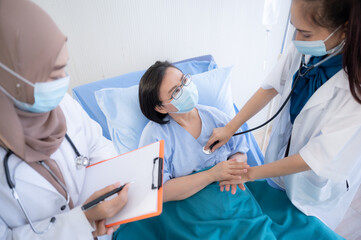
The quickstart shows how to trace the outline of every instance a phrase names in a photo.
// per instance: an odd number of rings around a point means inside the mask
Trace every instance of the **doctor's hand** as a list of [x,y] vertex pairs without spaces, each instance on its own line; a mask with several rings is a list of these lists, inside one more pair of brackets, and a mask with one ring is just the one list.
[[93,238],[105,235],[112,235],[119,227],[119,225],[108,228],[106,226],[106,219],[101,219],[103,220],[99,220],[95,221],[96,230],[93,233]]
[[238,179],[221,181],[219,184],[220,185],[220,189],[223,193],[224,188],[227,191],[231,190],[230,189],[230,185],[232,188],[232,194],[235,194],[237,185],[238,185],[239,188],[244,191],[245,189],[244,183],[251,181],[253,181],[249,175],[249,170],[248,172],[249,167],[249,165],[247,169],[244,169],[248,171],[242,171],[244,172],[240,174],[240,178]]
[[241,175],[246,171],[249,166],[246,162],[237,162],[235,158],[230,160],[220,162],[210,169],[208,170],[212,179],[212,181],[216,182],[217,181],[240,181],[242,177]]
[[[118,195],[110,200],[104,201],[89,209],[84,211],[84,213],[90,223],[95,222],[97,228],[95,232],[96,236],[107,234],[111,234],[114,229],[109,229],[105,227],[105,219],[112,217],[120,211],[125,205],[127,201],[127,195],[129,187],[128,183],[118,194]],[[85,204],[116,188],[120,186],[120,183],[115,183],[117,184],[110,185],[96,192],[87,199],[84,204]]]
[[211,151],[213,152],[220,147],[227,143],[232,136],[233,136],[234,132],[227,127],[227,124],[225,127],[215,128],[214,127],[213,132],[206,145],[205,146],[205,150],[208,150],[211,146],[213,144],[216,142],[218,142],[212,147]]
[[[231,190],[232,195],[234,195],[235,194],[237,190],[237,185],[241,190],[245,191],[246,189],[243,183],[239,184],[234,184],[230,185],[230,184],[220,186],[220,191],[223,192],[224,190],[224,188],[227,192]],[[229,158],[235,160],[238,162],[242,162],[247,163],[247,155],[248,154],[239,152],[234,154]],[[243,170],[245,174],[248,171],[249,165],[244,165],[246,166]]]

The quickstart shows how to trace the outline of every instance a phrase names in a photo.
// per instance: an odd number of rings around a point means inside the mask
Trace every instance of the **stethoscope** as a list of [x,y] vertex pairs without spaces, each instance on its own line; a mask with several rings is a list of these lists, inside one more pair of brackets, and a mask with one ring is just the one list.
[[[284,102],[276,113],[268,120],[262,124],[254,128],[244,131],[236,133],[232,136],[232,137],[248,133],[258,129],[266,125],[278,116],[283,109],[286,105],[291,97],[292,94],[300,77],[302,77],[306,75],[313,69],[319,66],[334,56],[341,52],[345,44],[345,40],[343,40],[338,46],[334,48],[330,54],[325,58],[319,62],[313,65],[309,66],[305,63],[305,56],[306,55],[302,54],[301,61],[299,68],[297,72],[297,76],[295,80],[294,81],[293,86],[289,94]],[[212,148],[219,142],[218,140],[213,143],[210,146],[208,150],[205,150],[203,146],[203,152],[206,154],[212,154]],[[307,69],[303,72],[301,70],[303,69]]]
[[[37,231],[27,212],[16,190],[15,185],[10,176],[10,173],[8,163],[9,158],[13,153],[12,151],[8,150],[4,158],[4,166],[6,179],[9,186],[12,191],[12,194],[18,203],[28,222],[32,230],[37,234],[42,234],[48,231],[52,226],[56,220],[56,216],[51,218],[48,226],[45,230],[41,231]],[[81,155],[68,135],[66,133],[65,137],[70,144],[76,154],[75,162],[78,169],[84,167],[88,166],[90,162],[88,158],[82,155]],[[37,162],[44,167],[48,171],[52,177],[62,188],[66,193],[66,205],[62,206],[60,210],[64,210],[70,201],[70,196],[68,192],[66,187],[54,173],[44,161]]]

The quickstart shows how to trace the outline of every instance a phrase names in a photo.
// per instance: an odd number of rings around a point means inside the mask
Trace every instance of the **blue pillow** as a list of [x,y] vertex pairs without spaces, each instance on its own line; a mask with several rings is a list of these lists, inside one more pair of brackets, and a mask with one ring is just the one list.
[[110,135],[114,145],[118,153],[121,154],[137,148],[143,129],[149,121],[142,113],[140,108],[138,96],[138,84],[128,88],[112,88],[102,89],[95,92],[95,97],[100,108],[106,117],[107,122]]
[[[149,120],[143,115],[140,109],[138,97],[138,85],[127,88],[109,88],[100,90],[95,92],[95,97],[100,108],[106,117],[107,122],[111,138],[119,154],[127,152],[137,148],[143,130]],[[233,105],[232,96],[230,86],[230,79],[231,67],[223,68],[214,69],[210,71],[198,74],[192,76],[192,79],[197,86],[199,94],[199,103],[205,105],[216,107],[231,117],[235,116],[235,111]]]
[[174,65],[180,69],[184,74],[189,74],[194,75],[192,74],[197,74],[211,70],[217,68],[217,64],[213,61],[188,61],[186,62],[174,63]]
[[197,85],[199,96],[199,104],[215,107],[225,113],[232,118],[235,116],[235,110],[233,104],[232,94],[230,86],[230,77],[231,71],[233,67],[227,67],[225,68],[220,68],[202,73],[192,76],[192,81]]
[[[110,139],[110,135],[108,129],[106,119],[100,108],[98,106],[96,102],[95,95],[95,91],[105,88],[125,88],[133,86],[138,84],[142,75],[144,74],[145,70],[139,71],[125,74],[118,76],[106,79],[101,80],[86,84],[73,88],[73,97],[78,101],[88,114],[89,116],[100,124],[103,130],[103,135],[109,139]],[[209,55],[185,60],[173,64],[176,66],[186,74],[196,74],[208,71],[217,68],[217,65],[214,61],[212,56]]]

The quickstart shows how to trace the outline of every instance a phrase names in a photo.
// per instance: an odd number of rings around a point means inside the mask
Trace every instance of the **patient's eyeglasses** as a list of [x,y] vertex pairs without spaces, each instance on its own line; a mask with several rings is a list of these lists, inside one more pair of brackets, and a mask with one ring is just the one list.
[[173,92],[170,99],[165,100],[167,101],[173,99],[177,99],[182,95],[183,91],[183,86],[187,86],[191,83],[192,79],[191,81],[191,75],[189,74],[185,74],[187,75],[183,75],[181,82],[181,85],[176,88]]

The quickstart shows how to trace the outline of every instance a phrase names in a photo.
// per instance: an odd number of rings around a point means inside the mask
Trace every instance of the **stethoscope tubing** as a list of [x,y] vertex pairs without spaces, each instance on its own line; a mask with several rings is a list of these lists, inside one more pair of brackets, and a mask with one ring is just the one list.
[[[9,158],[13,153],[11,150],[8,150],[5,156],[3,161],[6,180],[8,185],[12,192],[12,194],[14,198],[18,203],[27,220],[32,230],[37,234],[42,234],[48,231],[56,221],[56,217],[51,217],[49,224],[45,230],[41,231],[36,230],[35,226],[34,225],[30,219],[30,217],[23,204],[17,192],[15,187],[15,183],[11,180],[10,172],[8,164]],[[43,160],[38,163],[41,164],[50,174],[55,180],[63,189],[66,193],[66,201],[67,205],[69,204],[70,200],[70,196],[68,192],[66,187]],[[67,134],[65,134],[65,137],[68,141],[76,154],[77,157],[81,157],[81,156],[75,145]]]
[[[344,44],[344,42],[342,42],[339,47],[335,52],[331,54],[321,61],[319,62],[314,65],[307,67],[305,63],[305,55],[303,54],[302,53],[301,62],[298,70],[296,79],[294,81],[293,86],[291,90],[286,99],[277,112],[269,119],[265,122],[254,128],[244,131],[233,134],[232,137],[248,133],[258,129],[261,128],[269,123],[277,117],[281,112],[287,104],[290,99],[300,77],[302,77],[306,75],[313,69],[319,66],[326,61],[339,53],[340,53],[343,48]],[[212,149],[215,145],[219,143],[219,140],[216,141],[210,145],[209,149]],[[302,67],[307,68],[305,72],[303,74],[301,71]]]

